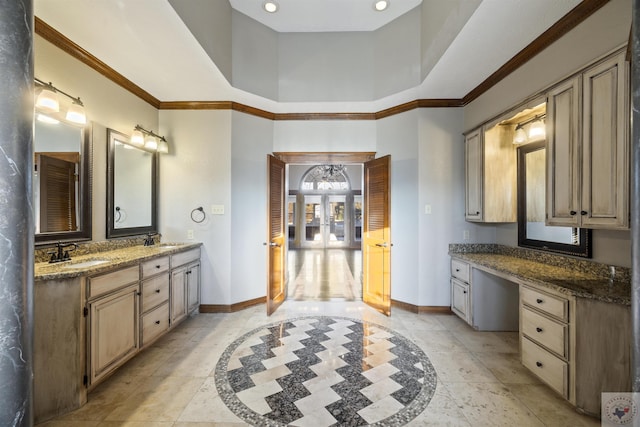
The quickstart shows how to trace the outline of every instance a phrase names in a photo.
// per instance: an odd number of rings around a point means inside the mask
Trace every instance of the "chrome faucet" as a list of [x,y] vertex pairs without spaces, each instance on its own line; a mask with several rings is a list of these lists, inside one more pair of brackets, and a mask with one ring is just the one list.
[[[49,263],[53,263],[72,260],[68,252],[77,249],[77,244],[73,243],[68,243],[64,244],[60,242],[56,242],[56,252],[49,252],[50,258]],[[65,249],[71,247],[73,249]]]
[[144,246],[150,246],[155,244],[154,238],[153,237],[158,235],[160,234],[156,233],[151,232],[147,234],[147,236],[144,241]]

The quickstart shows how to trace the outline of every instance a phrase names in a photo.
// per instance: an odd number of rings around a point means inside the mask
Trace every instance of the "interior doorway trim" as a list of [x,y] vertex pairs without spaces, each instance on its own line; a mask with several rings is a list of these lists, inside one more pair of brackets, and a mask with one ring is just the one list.
[[364,163],[375,158],[375,152],[273,152],[274,156],[285,163],[306,164],[346,163]]

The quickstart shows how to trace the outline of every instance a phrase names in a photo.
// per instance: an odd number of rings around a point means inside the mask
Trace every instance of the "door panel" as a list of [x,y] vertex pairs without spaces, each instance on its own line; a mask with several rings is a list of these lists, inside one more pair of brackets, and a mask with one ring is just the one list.
[[363,301],[386,315],[390,315],[391,292],[390,257],[391,242],[390,233],[390,155],[364,163],[364,188],[365,194],[363,224],[363,242],[362,246],[363,256]]
[[271,315],[284,301],[286,293],[285,286],[285,217],[286,213],[285,208],[285,163],[268,154],[267,159],[269,176],[268,201],[268,238],[267,242],[268,252],[267,258],[268,262],[267,295],[267,315]]

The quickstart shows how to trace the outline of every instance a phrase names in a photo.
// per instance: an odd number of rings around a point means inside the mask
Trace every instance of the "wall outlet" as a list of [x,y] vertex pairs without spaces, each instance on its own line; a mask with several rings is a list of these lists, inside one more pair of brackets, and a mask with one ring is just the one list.
[[469,230],[464,230],[463,233],[463,240],[469,240],[470,237]]
[[425,207],[425,214],[430,214],[432,213],[432,209],[430,204],[426,204]]
[[188,230],[187,231],[187,239],[194,239],[194,230],[190,230],[192,229]]
[[211,208],[211,214],[216,215],[224,215],[224,205],[212,205]]

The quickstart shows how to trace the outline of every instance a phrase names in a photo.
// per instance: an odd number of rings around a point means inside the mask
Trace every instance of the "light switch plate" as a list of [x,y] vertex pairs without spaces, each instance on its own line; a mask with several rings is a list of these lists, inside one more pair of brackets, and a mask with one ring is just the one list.
[[432,209],[430,204],[426,204],[425,207],[425,214],[430,214],[432,213]]
[[194,239],[194,232],[191,228],[190,230],[187,230],[187,239]]
[[212,205],[211,208],[211,214],[216,215],[224,215],[224,205]]

